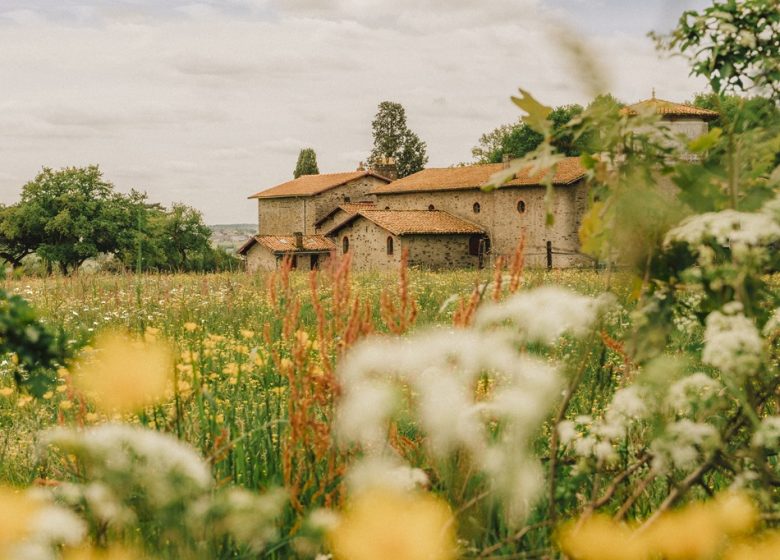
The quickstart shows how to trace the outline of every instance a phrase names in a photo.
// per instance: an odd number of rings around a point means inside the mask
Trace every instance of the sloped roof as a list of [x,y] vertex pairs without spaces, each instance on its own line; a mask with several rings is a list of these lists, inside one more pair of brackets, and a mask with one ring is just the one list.
[[329,252],[336,249],[335,244],[329,239],[321,235],[309,235],[303,236],[303,248],[298,250],[295,246],[295,236],[290,236],[259,235],[251,238],[240,247],[237,252],[240,254],[245,255],[253,245],[259,244],[265,247],[274,253],[315,252]]
[[[412,192],[421,191],[453,190],[478,188],[487,183],[491,176],[504,168],[503,163],[446,168],[429,168],[390,183],[376,187],[372,190],[371,194]],[[582,165],[579,157],[568,157],[558,163],[552,184],[561,185],[566,185],[574,183],[585,175],[585,169]],[[526,186],[539,185],[545,176],[544,171],[531,176],[527,169],[519,172],[515,178],[504,185],[507,186]]]
[[303,175],[298,178],[256,193],[247,198],[265,198],[311,196],[318,194],[343,185],[354,180],[369,176],[388,182],[390,179],[369,171],[358,171],[311,175]]
[[635,115],[642,112],[654,111],[657,115],[672,117],[693,117],[700,118],[704,120],[711,120],[720,116],[717,112],[692,106],[693,105],[682,104],[655,98],[651,98],[625,107],[621,110],[624,114]]
[[391,233],[398,236],[413,234],[421,235],[426,234],[473,234],[484,233],[484,229],[475,224],[459,218],[443,211],[413,210],[361,210],[351,216],[328,231],[325,235],[331,235],[357,219],[363,217]]
[[336,207],[316,221],[314,225],[318,227],[328,219],[334,215],[340,210],[350,215],[354,214],[359,211],[365,209],[370,209],[374,207],[376,203],[369,201],[359,201],[352,203],[345,203]]

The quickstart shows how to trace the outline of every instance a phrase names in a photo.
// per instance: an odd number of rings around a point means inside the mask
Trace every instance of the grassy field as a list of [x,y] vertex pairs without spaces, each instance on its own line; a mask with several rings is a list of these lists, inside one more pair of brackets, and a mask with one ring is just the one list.
[[[494,275],[491,271],[409,272],[408,278],[381,274],[348,275],[341,269],[313,276],[302,271],[264,276],[244,274],[135,276],[98,275],[6,281],[5,289],[30,301],[48,326],[64,332],[73,348],[89,347],[97,333],[107,330],[130,331],[150,341],[164,341],[173,347],[172,386],[165,401],[121,420],[172,434],[201,452],[220,487],[239,486],[254,490],[283,487],[289,496],[275,553],[286,558],[306,516],[317,508],[338,506],[344,499],[342,476],[351,454],[340,451],[332,433],[333,408],[339,392],[335,378],[341,356],[358,340],[376,333],[402,333],[468,321],[469,306],[477,298],[500,300],[516,287],[510,274]],[[52,426],[92,426],[120,418],[93,407],[74,386],[71,372],[61,368],[56,385],[38,401],[16,391],[12,381],[13,361],[5,360],[0,371],[0,482],[16,486],[79,478],[70,457],[42,454],[37,434]],[[593,296],[611,290],[622,303],[608,320],[609,335],[620,340],[628,327],[631,281],[626,277],[588,271],[525,271],[519,289],[552,284]],[[603,390],[606,400],[620,371],[620,355],[564,341],[549,358],[582,363],[591,387],[587,401],[591,407],[594,393]],[[475,550],[488,548],[500,552],[504,542],[512,551],[511,528],[496,520],[467,533]],[[448,498],[466,515],[474,515],[476,488]],[[401,435],[410,447],[407,457],[413,457],[421,436],[400,426]],[[523,545],[530,548],[549,546],[549,533],[543,531]],[[543,457],[550,433],[540,433],[537,449]],[[491,516],[491,504],[480,515]]]

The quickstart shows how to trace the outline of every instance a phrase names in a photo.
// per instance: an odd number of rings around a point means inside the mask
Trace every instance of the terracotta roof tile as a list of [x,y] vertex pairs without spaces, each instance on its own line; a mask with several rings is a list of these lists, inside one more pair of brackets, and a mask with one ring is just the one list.
[[479,226],[443,211],[413,210],[361,210],[330,230],[326,235],[334,233],[360,217],[364,218],[395,235],[420,234],[469,234],[484,233],[483,229]]
[[370,209],[375,206],[374,202],[366,201],[363,202],[359,201],[352,203],[344,203],[334,208],[316,221],[314,225],[317,229],[325,222],[340,210],[350,215],[352,215],[361,210],[366,209]]
[[327,252],[336,250],[335,244],[329,239],[321,235],[309,235],[303,236],[303,249],[295,249],[295,236],[287,236],[259,235],[251,238],[239,248],[237,252],[242,255],[247,253],[250,248],[255,244],[260,244],[275,253],[306,252]]
[[[429,168],[390,183],[376,187],[370,192],[372,194],[465,189],[478,188],[485,184],[493,174],[501,170],[505,164],[497,163],[461,167],[443,168]],[[567,185],[576,181],[584,176],[585,170],[580,161],[579,157],[568,157],[558,163],[553,181],[557,185]],[[508,182],[505,186],[528,186],[540,184],[544,177],[543,171],[533,176],[526,171],[521,171],[514,179]]]
[[717,112],[692,106],[693,105],[681,104],[659,99],[651,98],[625,107],[621,110],[623,114],[635,115],[640,112],[653,111],[657,114],[664,116],[677,117],[698,117],[707,120],[716,119],[719,115]]
[[374,177],[388,182],[391,180],[377,174],[367,171],[355,171],[351,172],[311,175],[304,175],[298,178],[256,193],[247,198],[257,198],[292,197],[301,196],[312,196],[340,186],[354,180],[369,176]]

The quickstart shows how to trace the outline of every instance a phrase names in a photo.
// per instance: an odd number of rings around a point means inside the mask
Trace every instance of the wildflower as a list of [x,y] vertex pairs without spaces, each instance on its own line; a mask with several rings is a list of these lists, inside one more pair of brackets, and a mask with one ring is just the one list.
[[571,523],[564,526],[557,537],[559,545],[566,555],[575,560],[643,560],[649,557],[649,551],[645,548],[645,543],[632,532],[626,525],[617,523],[607,516],[595,515],[579,524]]
[[250,339],[254,337],[255,335],[254,331],[242,329],[240,332],[241,336],[245,339]]
[[669,465],[681,469],[687,469],[694,465],[701,455],[707,455],[716,449],[720,444],[720,435],[713,425],[703,423],[699,423],[686,419],[682,419],[667,426],[664,435],[651,443],[651,450],[654,454],[653,467],[660,471],[665,471]]
[[73,402],[69,400],[64,400],[59,403],[59,407],[63,410],[70,410],[73,406]]
[[780,240],[780,227],[769,213],[749,213],[732,210],[726,210],[719,212],[712,212],[695,215],[685,219],[677,226],[668,232],[664,241],[666,247],[676,243],[683,243],[693,247],[697,247],[711,241],[721,246],[729,246],[740,244],[753,246],[758,245],[764,245]]
[[0,396],[7,397],[11,396],[14,392],[14,389],[10,387],[3,387],[0,391]]
[[762,362],[762,339],[753,321],[740,313],[736,314],[728,314],[714,311],[706,318],[705,343],[701,359],[707,364],[718,368],[725,373],[737,376],[748,376],[756,373]]
[[446,504],[429,494],[403,493],[386,489],[376,489],[359,494],[349,505],[341,521],[328,535],[335,560],[450,560],[456,557],[454,522],[450,511]]
[[185,322],[183,326],[185,330],[189,332],[193,332],[197,330],[198,326],[196,323],[192,322]]
[[17,407],[21,408],[25,407],[30,403],[32,402],[33,398],[34,397],[27,395],[25,395],[18,398],[17,403]]
[[130,412],[162,400],[169,382],[172,362],[170,350],[161,343],[136,341],[116,333],[106,333],[97,337],[95,344],[95,350],[92,354],[81,357],[75,377],[76,386],[94,399],[97,406],[107,411]]
[[24,538],[29,533],[29,524],[40,507],[26,495],[19,491],[11,488],[0,486],[0,553],[11,544]]
[[686,414],[692,412],[697,405],[704,403],[722,394],[723,388],[720,383],[702,372],[697,372],[674,383],[669,389],[665,402],[675,413]]

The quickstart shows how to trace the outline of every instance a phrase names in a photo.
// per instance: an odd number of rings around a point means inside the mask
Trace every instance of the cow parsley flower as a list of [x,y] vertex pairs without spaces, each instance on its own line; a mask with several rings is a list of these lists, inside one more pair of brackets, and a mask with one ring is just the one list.
[[694,422],[685,418],[667,425],[664,434],[659,438],[653,441],[650,448],[653,455],[653,467],[661,473],[672,467],[684,470],[691,469],[702,458],[707,456],[720,445],[720,435],[716,428],[710,424]]
[[[728,314],[714,311],[707,317],[702,358],[704,363],[718,368],[725,373],[737,376],[748,376],[756,373],[762,362],[762,354],[763,344],[760,334],[753,321],[740,313]],[[732,310],[723,308],[727,312]]]
[[665,404],[676,413],[686,415],[690,414],[700,406],[714,398],[723,395],[723,387],[719,382],[702,372],[698,372],[683,378],[671,385],[667,393]]
[[699,214],[687,218],[667,233],[664,243],[667,247],[675,243],[684,243],[695,248],[710,242],[714,242],[722,246],[730,246],[741,244],[754,246],[767,244],[780,240],[780,227],[772,216],[766,213],[754,213],[740,212],[732,210]]
[[760,426],[754,433],[751,440],[751,444],[755,447],[760,447],[770,449],[777,449],[780,439],[780,416],[769,416],[761,420]]

